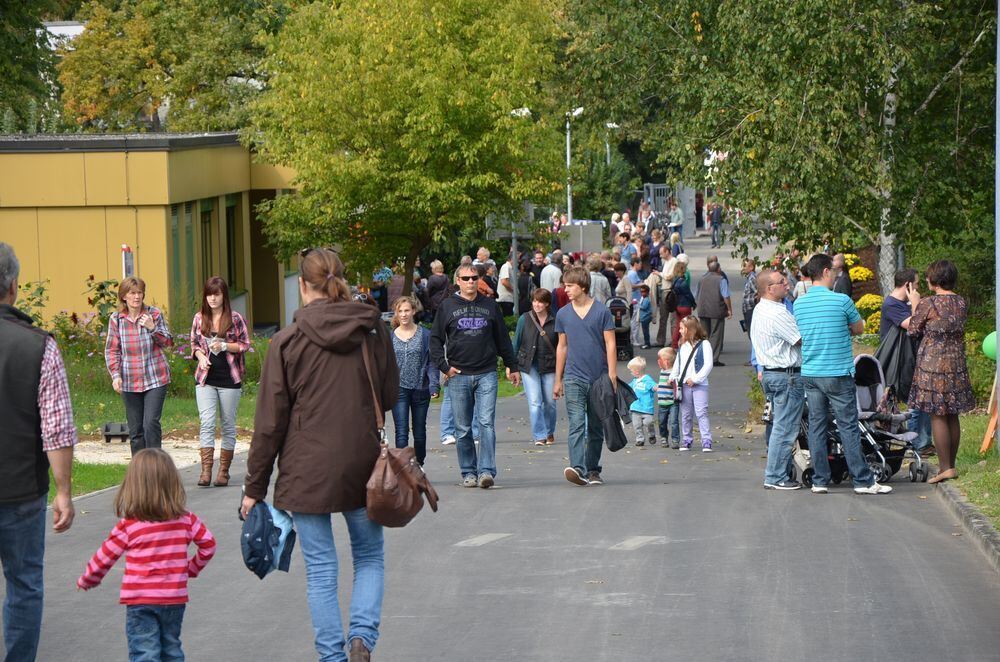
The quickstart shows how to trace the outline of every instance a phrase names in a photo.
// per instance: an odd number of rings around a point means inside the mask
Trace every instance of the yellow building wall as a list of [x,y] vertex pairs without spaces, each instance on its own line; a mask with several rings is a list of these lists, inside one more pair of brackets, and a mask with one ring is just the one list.
[[134,151],[125,153],[128,191],[128,198],[118,204],[145,205],[159,205],[166,204],[169,199],[168,164],[168,152],[148,152]]
[[63,310],[82,313],[89,311],[84,293],[88,276],[93,275],[98,279],[106,278],[108,273],[108,259],[104,223],[104,208],[39,208],[38,213],[39,268],[40,278],[50,280],[48,312],[53,315]]
[[136,272],[146,283],[146,302],[165,311],[169,311],[169,283],[167,233],[167,226],[169,215],[169,207],[143,207],[137,209],[137,245]]
[[39,246],[37,220],[37,212],[34,208],[28,209],[0,209],[0,241],[10,244],[13,248],[20,264],[20,273],[19,282],[24,283],[39,280]]
[[91,206],[120,205],[129,198],[127,171],[127,154],[120,152],[92,152],[83,154],[85,169],[85,200],[81,204]]
[[250,188],[250,156],[246,149],[241,146],[232,146],[207,149],[194,149],[172,152],[169,156],[169,202],[174,203],[184,202],[221,195],[241,192]]
[[0,154],[0,207],[11,207],[73,206],[82,204],[85,199],[85,158],[83,153],[57,154],[23,154]]
[[292,168],[260,162],[252,162],[250,170],[251,189],[262,190],[268,189],[275,190],[294,188],[293,183],[296,173]]

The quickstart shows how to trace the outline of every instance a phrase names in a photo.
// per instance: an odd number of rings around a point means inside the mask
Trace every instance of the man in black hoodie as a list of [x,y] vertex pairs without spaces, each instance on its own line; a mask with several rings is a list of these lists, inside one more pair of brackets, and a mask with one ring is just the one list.
[[[520,377],[510,338],[496,300],[477,293],[478,272],[474,266],[460,266],[455,275],[459,291],[442,301],[434,321],[430,343],[431,359],[445,375],[454,413],[456,444],[464,487],[490,488],[494,483],[496,473],[495,450],[496,439],[494,423],[498,385],[497,356],[502,356],[505,366],[511,369],[511,381],[519,386]],[[478,454],[471,432],[473,412],[479,406],[480,443]]]

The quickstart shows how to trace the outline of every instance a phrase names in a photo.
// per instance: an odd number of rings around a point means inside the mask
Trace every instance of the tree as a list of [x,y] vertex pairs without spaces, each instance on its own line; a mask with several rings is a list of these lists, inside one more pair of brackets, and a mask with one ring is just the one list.
[[583,0],[571,0],[569,12],[575,90],[590,105],[602,105],[626,130],[657,150],[661,162],[676,162],[687,181],[700,184],[707,173],[703,161],[710,150],[724,155],[711,173],[730,203],[750,212],[735,229],[737,239],[745,240],[744,252],[766,240],[757,216],[777,222],[776,237],[810,247],[832,238],[835,244],[861,240],[882,247],[880,277],[884,290],[892,280],[897,236],[905,243],[960,230],[971,218],[988,219],[992,214],[969,190],[987,190],[992,186],[995,23],[995,5],[968,0],[942,5],[906,0],[873,0],[862,4],[845,0],[740,0],[711,4],[698,0],[622,0],[599,8]]
[[279,30],[293,0],[125,0],[117,3],[93,2],[79,11],[87,29],[63,49],[58,78],[64,87],[63,102],[66,115],[81,127],[98,130],[160,129],[159,108],[168,105],[166,124],[171,131],[233,130],[246,126],[248,103],[267,83],[259,67],[264,53],[259,37]]
[[391,3],[353,0],[337,3],[315,3],[299,9],[268,45],[269,88],[253,106],[253,125],[245,135],[265,160],[290,166],[297,172],[297,194],[280,197],[263,208],[270,243],[281,256],[311,245],[339,245],[355,273],[366,275],[377,265],[405,259],[405,273],[410,273],[417,256],[430,242],[466,229],[482,228],[485,217],[501,219],[521,215],[523,200],[547,199],[560,185],[560,114],[555,114],[546,83],[554,78],[557,25],[548,0],[521,0],[486,4],[473,0],[400,0]]
[[18,118],[25,122],[29,99],[42,104],[49,97],[52,68],[52,59],[42,18],[56,6],[47,0],[34,0],[30,2],[8,0],[1,3],[0,14],[3,18],[0,28],[0,114],[8,110]]

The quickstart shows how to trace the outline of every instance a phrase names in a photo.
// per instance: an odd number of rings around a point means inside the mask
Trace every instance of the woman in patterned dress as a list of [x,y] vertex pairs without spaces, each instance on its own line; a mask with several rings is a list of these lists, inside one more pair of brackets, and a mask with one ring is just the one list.
[[928,482],[934,483],[958,477],[955,465],[960,439],[959,414],[971,410],[975,405],[967,367],[964,342],[964,329],[967,317],[967,301],[953,291],[958,275],[954,264],[946,260],[939,260],[929,266],[926,273],[927,282],[934,295],[920,300],[911,319],[908,330],[910,336],[923,336],[917,354],[916,365],[909,400],[910,407],[930,414],[934,443],[939,460],[940,472]]

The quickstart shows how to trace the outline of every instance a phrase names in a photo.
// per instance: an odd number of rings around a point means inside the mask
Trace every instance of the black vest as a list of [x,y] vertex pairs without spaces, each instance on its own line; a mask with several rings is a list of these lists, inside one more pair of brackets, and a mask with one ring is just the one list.
[[555,316],[550,313],[543,327],[546,335],[543,339],[531,318],[532,312],[524,313],[525,317],[517,358],[518,366],[521,372],[530,372],[533,364],[537,361],[538,374],[547,374],[555,371],[555,355],[554,348],[558,342],[555,331]]
[[47,456],[42,450],[40,416],[38,409],[38,400],[41,364],[48,334],[32,326],[31,319],[12,306],[0,304],[0,412],[0,504],[16,503],[36,499],[48,493],[49,485],[49,464]]

